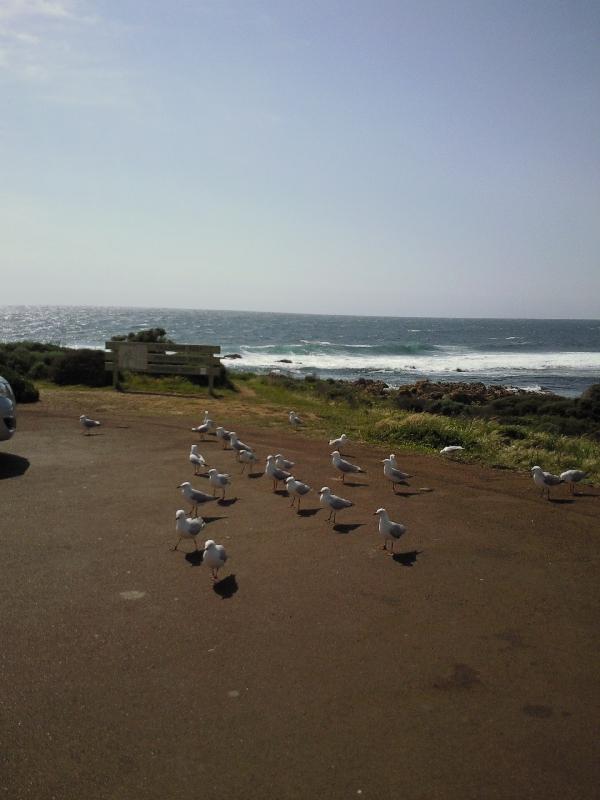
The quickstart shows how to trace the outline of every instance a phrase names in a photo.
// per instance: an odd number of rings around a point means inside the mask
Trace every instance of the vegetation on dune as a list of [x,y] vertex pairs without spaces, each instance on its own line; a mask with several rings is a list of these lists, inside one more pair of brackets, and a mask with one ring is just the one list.
[[[528,469],[535,463],[554,473],[575,467],[589,471],[591,480],[600,480],[600,384],[593,385],[579,398],[565,398],[552,395],[509,391],[505,388],[463,383],[438,384],[426,381],[393,389],[380,382],[360,380],[353,383],[309,377],[302,381],[281,374],[257,375],[239,372],[229,373],[224,369],[219,384],[224,415],[229,402],[243,403],[249,417],[256,413],[266,425],[287,425],[287,411],[292,408],[307,417],[306,435],[330,437],[345,432],[353,439],[416,452],[437,452],[447,445],[461,445],[464,449],[458,457],[499,467]],[[101,387],[111,383],[111,375],[104,370],[104,352],[96,350],[77,350],[50,344],[19,342],[0,344],[0,372],[11,382],[19,402],[32,402],[39,398],[33,381],[50,382],[65,386]],[[159,376],[126,373],[123,377],[124,388],[131,391],[192,396],[205,394],[204,379],[169,375]],[[131,341],[153,341],[165,335],[162,328],[121,337]],[[135,340],[130,336],[155,337]]]

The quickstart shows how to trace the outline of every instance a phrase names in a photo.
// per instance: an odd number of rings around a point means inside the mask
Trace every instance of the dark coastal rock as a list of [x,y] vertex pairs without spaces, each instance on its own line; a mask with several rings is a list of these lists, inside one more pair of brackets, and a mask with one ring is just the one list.
[[534,393],[512,387],[492,385],[486,385],[480,382],[469,383],[465,382],[435,382],[425,379],[412,384],[398,387],[398,396],[403,397],[410,397],[425,400],[449,400],[466,405],[476,404],[481,405],[497,399],[518,395],[530,395]]
[[239,354],[235,353],[231,354],[227,354],[221,356],[222,361],[224,359],[229,359],[233,360],[236,359],[240,359],[243,357]]
[[384,382],[371,379],[360,378],[352,383],[352,386],[356,387],[369,394],[374,395],[382,395],[389,390],[388,384]]
[[292,360],[285,358],[283,359],[281,359],[277,360],[277,363],[284,363],[289,364],[293,363]]

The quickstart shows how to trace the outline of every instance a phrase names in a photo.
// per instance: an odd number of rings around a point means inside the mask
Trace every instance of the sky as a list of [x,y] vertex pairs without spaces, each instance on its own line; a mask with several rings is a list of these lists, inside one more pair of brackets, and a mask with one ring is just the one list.
[[181,307],[407,316],[600,318],[600,4],[595,0],[446,0],[78,0],[0,0],[0,304],[69,304]]

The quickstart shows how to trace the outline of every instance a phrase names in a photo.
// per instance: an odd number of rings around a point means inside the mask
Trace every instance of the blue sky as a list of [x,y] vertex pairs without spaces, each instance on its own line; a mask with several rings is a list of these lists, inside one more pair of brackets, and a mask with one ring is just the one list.
[[600,5],[596,2],[466,2],[352,2],[255,2],[251,0],[1,0],[0,15],[0,252],[3,280],[0,303],[104,304],[398,315],[600,317]]

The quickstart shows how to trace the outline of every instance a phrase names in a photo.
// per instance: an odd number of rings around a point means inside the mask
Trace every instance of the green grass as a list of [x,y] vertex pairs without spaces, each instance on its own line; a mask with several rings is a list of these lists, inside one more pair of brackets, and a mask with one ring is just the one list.
[[311,418],[305,434],[312,436],[337,436],[344,432],[356,440],[377,444],[400,450],[424,453],[437,453],[446,445],[458,444],[466,448],[459,457],[465,461],[482,463],[496,467],[528,470],[537,463],[547,471],[558,472],[575,467],[588,471],[592,481],[600,481],[600,443],[585,436],[568,436],[536,429],[536,420],[520,419],[518,425],[508,426],[500,419],[440,415],[406,411],[396,408],[392,400],[366,397],[357,398],[356,392],[340,399],[328,395],[326,382],[317,383],[278,381],[267,376],[235,376],[235,381],[254,391],[254,402],[280,407],[283,413],[277,416],[285,426],[285,411],[292,409]]

